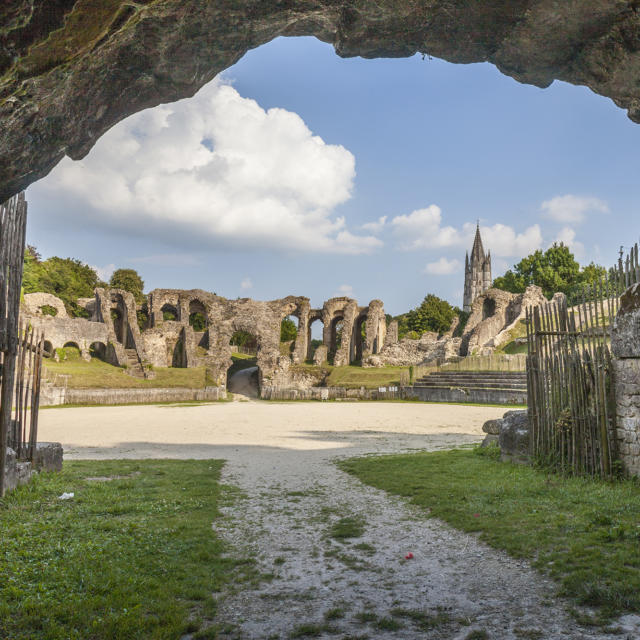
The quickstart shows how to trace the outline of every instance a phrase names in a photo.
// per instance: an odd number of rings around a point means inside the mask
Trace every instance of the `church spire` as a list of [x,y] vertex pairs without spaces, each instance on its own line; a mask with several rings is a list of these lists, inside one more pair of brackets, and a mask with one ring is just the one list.
[[465,281],[463,305],[464,311],[471,311],[473,301],[480,295],[492,286],[491,269],[491,259],[490,252],[485,254],[480,232],[479,219],[476,226],[476,231],[471,255],[465,256]]
[[479,221],[478,220],[474,242],[471,255],[471,259],[472,263],[476,261],[480,263],[484,262],[485,257],[483,245],[480,233]]

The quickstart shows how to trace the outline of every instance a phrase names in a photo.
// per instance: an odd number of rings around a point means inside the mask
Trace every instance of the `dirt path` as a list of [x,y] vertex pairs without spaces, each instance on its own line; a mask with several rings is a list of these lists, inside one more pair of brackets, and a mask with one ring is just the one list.
[[[575,638],[616,638],[578,627],[553,598],[555,587],[528,567],[439,522],[429,520],[413,508],[338,471],[334,459],[369,453],[386,453],[416,449],[440,449],[480,440],[482,421],[502,414],[501,409],[439,405],[376,403],[272,403],[250,402],[186,407],[124,407],[52,410],[41,412],[41,439],[63,441],[68,458],[153,457],[226,458],[222,481],[239,487],[245,495],[223,510],[227,517],[216,523],[217,530],[230,542],[234,556],[256,558],[261,572],[271,578],[220,598],[220,620],[233,624],[236,630],[229,636],[244,639],[306,637],[359,638],[443,638],[464,640],[476,630],[478,639]],[[341,542],[331,537],[331,529],[340,519],[354,517],[365,525],[361,536]],[[629,638],[640,638],[640,629],[629,627]],[[413,559],[403,559],[411,551]]]

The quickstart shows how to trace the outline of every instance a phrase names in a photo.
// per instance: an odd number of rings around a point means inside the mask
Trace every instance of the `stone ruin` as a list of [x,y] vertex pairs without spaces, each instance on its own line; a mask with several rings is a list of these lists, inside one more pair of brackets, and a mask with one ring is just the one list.
[[457,336],[458,318],[455,318],[449,331],[442,335],[432,332],[426,332],[417,340],[406,337],[398,341],[398,327],[394,320],[387,329],[387,338],[384,346],[380,351],[363,359],[363,366],[378,367],[388,365],[400,366],[415,365],[426,365],[471,355],[491,355],[498,347],[512,340],[512,332],[524,318],[527,307],[545,303],[546,299],[539,287],[532,285],[522,294],[515,294],[493,288],[476,298],[471,307],[471,312],[461,336]]
[[[233,349],[230,343],[235,332],[244,331],[255,337],[260,388],[308,383],[302,375],[295,376],[290,366],[312,360],[321,365],[329,359],[338,366],[364,360],[380,352],[385,343],[386,321],[382,301],[374,300],[366,307],[359,306],[356,300],[346,297],[331,298],[319,309],[311,309],[309,298],[292,296],[265,302],[245,298],[230,300],[202,290],[156,289],[148,294],[147,318],[141,331],[138,321],[139,307],[131,294],[123,290],[97,288],[94,298],[79,299],[78,303],[89,313],[90,319],[69,318],[61,300],[49,294],[25,294],[22,315],[38,329],[44,330],[46,338],[45,348],[49,356],[57,357],[56,348],[75,346],[85,360],[90,360],[93,354],[116,366],[126,367],[127,373],[146,378],[154,377],[154,367],[206,367],[210,385],[224,387]],[[297,336],[288,353],[281,353],[280,333],[282,320],[289,316],[298,318]],[[316,320],[323,323],[323,344],[313,352],[310,327]],[[196,331],[191,324],[195,313],[204,318],[204,331]],[[47,306],[56,309],[55,315],[46,315],[42,309]]]
[[[83,359],[88,360],[94,355],[114,365],[124,367],[130,375],[154,378],[154,367],[205,367],[211,386],[225,387],[233,349],[231,342],[234,332],[245,331],[256,338],[259,388],[308,388],[323,383],[314,372],[295,366],[308,362],[321,366],[329,361],[336,366],[360,363],[366,367],[424,365],[471,355],[488,355],[511,338],[511,332],[523,318],[527,307],[539,304],[545,300],[540,287],[531,286],[520,296],[492,288],[476,299],[462,335],[457,335],[457,318],[444,335],[426,331],[419,339],[398,338],[397,322],[391,322],[387,328],[383,303],[375,299],[365,308],[349,297],[333,297],[317,309],[311,309],[309,298],[292,296],[267,302],[245,298],[230,300],[202,290],[155,289],[148,296],[146,321],[140,330],[137,313],[142,310],[129,292],[117,289],[96,289],[94,298],[82,298],[77,302],[89,313],[90,319],[68,317],[63,302],[52,294],[36,293],[24,295],[22,314],[35,328],[44,330],[46,338],[45,349],[50,356],[57,358],[56,349],[67,346],[77,347]],[[280,342],[281,321],[289,315],[298,319],[297,337],[284,353]],[[317,321],[323,324],[322,344],[313,349],[310,326]],[[193,314],[201,314],[205,329],[197,332],[192,325]]]

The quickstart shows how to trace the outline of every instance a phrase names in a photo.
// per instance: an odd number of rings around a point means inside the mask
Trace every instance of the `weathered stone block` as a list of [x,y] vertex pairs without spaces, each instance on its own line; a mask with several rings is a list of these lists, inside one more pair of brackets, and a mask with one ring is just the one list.
[[499,436],[494,434],[488,434],[484,439],[481,444],[481,447],[488,447],[494,445],[498,445],[499,443]]
[[499,440],[502,460],[508,460],[519,463],[528,463],[530,460],[530,431],[527,411],[510,411],[505,413],[500,427]]
[[[614,328],[612,334],[612,350],[615,356],[619,358],[640,358],[640,284],[636,284],[625,291],[620,300],[620,308],[614,322]],[[634,382],[638,383],[638,378],[634,376]],[[626,374],[634,374],[630,371]]]
[[493,420],[489,420],[485,422],[482,428],[483,432],[492,435],[499,435],[500,431],[500,427],[502,423],[502,419],[495,419]]
[[33,465],[34,470],[47,472],[54,471],[58,472],[62,470],[63,454],[63,448],[61,444],[56,442],[41,442],[37,444],[34,454]]

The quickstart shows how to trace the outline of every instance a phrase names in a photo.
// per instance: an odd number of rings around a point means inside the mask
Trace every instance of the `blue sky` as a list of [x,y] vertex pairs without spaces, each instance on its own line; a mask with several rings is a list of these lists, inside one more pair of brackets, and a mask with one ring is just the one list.
[[534,249],[562,238],[574,247],[581,261],[614,262],[620,244],[630,245],[639,235],[638,209],[640,190],[637,177],[640,131],[611,101],[582,88],[556,82],[546,90],[519,84],[487,64],[455,65],[428,58],[377,60],[339,59],[330,46],[310,38],[280,39],[251,52],[193,99],[139,113],[108,132],[83,162],[66,161],[28,191],[30,210],[28,240],[45,255],[74,256],[100,268],[105,275],[114,267],[136,267],[149,289],[160,287],[201,288],[229,297],[277,298],[292,294],[309,296],[315,306],[333,295],[351,294],[363,304],[380,297],[391,314],[407,311],[431,291],[461,306],[464,256],[478,218],[494,261],[494,277]]

